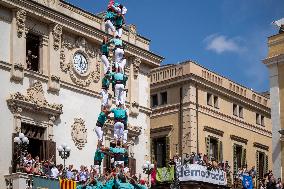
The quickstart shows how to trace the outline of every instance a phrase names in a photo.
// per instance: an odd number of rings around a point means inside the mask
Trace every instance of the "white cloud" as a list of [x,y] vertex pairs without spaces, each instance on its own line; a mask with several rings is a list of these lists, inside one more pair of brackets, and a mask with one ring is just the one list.
[[209,36],[207,36],[204,40],[204,41],[206,44],[206,48],[207,50],[211,50],[219,54],[226,52],[236,52],[238,53],[243,51],[245,49],[239,44],[240,42],[240,38],[229,38],[226,36],[217,34],[213,34]]

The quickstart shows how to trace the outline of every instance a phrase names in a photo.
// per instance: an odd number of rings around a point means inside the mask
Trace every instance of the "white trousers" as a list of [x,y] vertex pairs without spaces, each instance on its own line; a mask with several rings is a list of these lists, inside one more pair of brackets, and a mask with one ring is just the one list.
[[120,48],[116,48],[115,53],[115,65],[117,65],[122,61],[124,54],[124,50]]
[[102,97],[102,102],[101,102],[103,107],[107,106],[108,104],[109,106],[109,95],[107,90],[106,89],[102,89],[101,93]]
[[116,105],[122,104],[123,105],[124,105],[126,96],[125,93],[124,89],[124,85],[122,84],[116,84],[115,87],[115,93]]
[[120,139],[124,137],[124,124],[120,122],[116,122],[114,125],[114,138],[116,139]]
[[103,141],[103,131],[101,127],[96,126],[95,129],[95,131],[97,135],[99,141]]
[[105,23],[105,32],[109,34],[110,34],[109,30],[111,30],[111,32],[115,32],[116,31],[114,26],[112,22],[109,20],[108,19]]
[[110,68],[110,64],[108,59],[107,56],[103,55],[101,57],[101,61],[103,62],[104,66],[104,73],[105,75]]
[[128,130],[124,130],[123,140],[123,144],[126,144],[127,143],[128,135]]
[[123,33],[123,29],[121,28],[117,29],[116,28],[115,35],[120,37],[121,38]]
[[124,73],[124,69],[126,64],[127,63],[125,58],[123,58],[120,62],[116,63],[115,62],[115,66],[116,70],[118,68],[120,68],[120,72]]

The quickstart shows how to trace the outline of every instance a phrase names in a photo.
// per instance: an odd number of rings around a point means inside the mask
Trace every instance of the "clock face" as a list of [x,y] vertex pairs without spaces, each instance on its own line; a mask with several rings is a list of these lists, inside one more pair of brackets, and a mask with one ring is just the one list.
[[77,51],[74,55],[73,60],[73,64],[76,71],[80,74],[85,74],[87,72],[88,68],[88,63],[86,58],[82,53],[78,52]]

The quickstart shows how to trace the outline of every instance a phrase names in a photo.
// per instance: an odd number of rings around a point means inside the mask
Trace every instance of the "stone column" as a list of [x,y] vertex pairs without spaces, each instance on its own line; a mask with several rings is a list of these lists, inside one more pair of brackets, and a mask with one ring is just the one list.
[[61,42],[62,30],[62,26],[58,24],[56,24],[51,26],[50,25],[49,40],[49,44],[48,51],[49,49],[48,58],[48,72],[49,77],[48,90],[52,91],[57,92],[60,90],[60,80],[58,71],[60,70],[60,56]]
[[11,75],[11,79],[18,81],[22,81],[24,76],[23,71],[27,66],[26,63],[26,29],[25,25],[26,17],[26,11],[21,9],[15,9],[14,11],[13,9],[13,14],[11,32],[11,38],[10,53],[11,51],[10,58],[10,63],[12,64]]
[[128,85],[129,91],[128,93],[129,95],[130,109],[129,114],[133,116],[137,116],[139,112],[139,81],[138,79],[140,67],[141,61],[141,59],[137,57],[131,57],[129,61],[130,61],[130,66],[129,83],[128,81],[129,87]]
[[192,152],[197,152],[197,125],[196,100],[196,87],[191,83],[192,84],[184,85],[182,92],[182,120],[181,118],[182,124],[182,153],[186,153],[190,154]]

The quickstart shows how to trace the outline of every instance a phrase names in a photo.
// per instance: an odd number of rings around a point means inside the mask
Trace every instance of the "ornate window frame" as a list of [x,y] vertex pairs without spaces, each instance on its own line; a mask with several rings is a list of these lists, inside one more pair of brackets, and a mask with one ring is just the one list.
[[37,126],[46,128],[46,131],[44,135],[44,140],[53,140],[53,127],[57,118],[64,112],[62,111],[63,105],[61,104],[52,104],[48,102],[44,96],[44,93],[42,83],[36,80],[30,88],[28,88],[26,94],[23,94],[19,92],[14,93],[9,96],[7,100],[7,104],[14,117],[14,132],[16,133],[21,131],[21,123],[28,123],[33,125],[37,125]]

